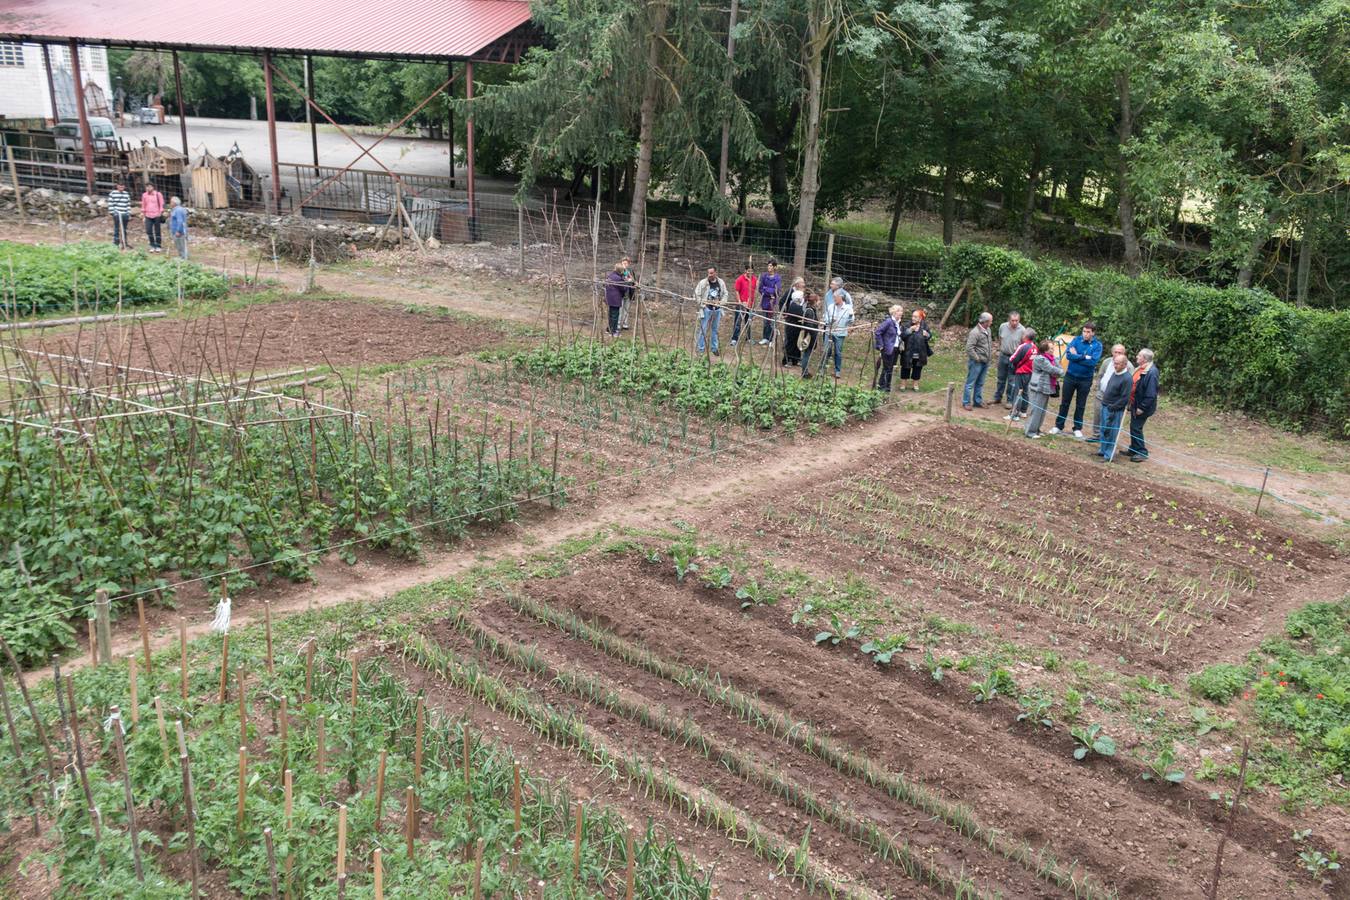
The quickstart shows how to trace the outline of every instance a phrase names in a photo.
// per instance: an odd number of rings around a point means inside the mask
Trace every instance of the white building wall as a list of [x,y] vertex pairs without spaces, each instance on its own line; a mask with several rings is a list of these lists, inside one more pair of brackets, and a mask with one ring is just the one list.
[[[0,115],[12,118],[55,118],[52,111],[41,47],[36,44],[18,44],[0,41]],[[80,50],[81,73],[85,80],[97,82],[108,98],[112,95],[106,48],[82,46]],[[69,47],[52,45],[49,52],[59,95],[68,96],[71,82]],[[63,111],[71,117],[74,109],[66,109],[63,101]],[[68,87],[62,92],[63,83]]]

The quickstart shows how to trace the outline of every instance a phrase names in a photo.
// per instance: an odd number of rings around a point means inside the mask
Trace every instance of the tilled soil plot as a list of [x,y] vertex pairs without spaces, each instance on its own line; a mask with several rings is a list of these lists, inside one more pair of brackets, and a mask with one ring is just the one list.
[[247,309],[183,319],[170,318],[120,325],[67,329],[28,339],[25,345],[38,350],[114,361],[121,364],[192,376],[213,377],[330,364],[338,366],[404,362],[430,357],[448,357],[487,347],[501,338],[501,333],[490,326],[447,315],[430,315],[353,300],[289,300],[251,305]]
[[1016,632],[1027,642],[1081,644],[1086,655],[1113,666],[1122,655],[1152,671],[1194,670],[1197,660],[1225,659],[1246,640],[1265,633],[1293,609],[1324,593],[1344,592],[1343,566],[1328,547],[1186,491],[1173,491],[1130,477],[1121,466],[1094,466],[962,428],[938,428],[890,446],[878,460],[858,460],[833,475],[815,479],[782,503],[741,507],[727,514],[725,525],[747,541],[823,574],[862,574],[902,599],[920,602],[925,610]]
[[[666,567],[620,555],[579,559],[568,576],[530,581],[519,593],[475,610],[470,630],[537,647],[532,658],[553,681],[546,689],[552,700],[638,752],[650,753],[796,840],[812,824],[811,852],[857,878],[849,887],[902,896],[951,893],[957,880],[1006,897],[1073,896],[1076,882],[1082,896],[1203,897],[1226,814],[1196,786],[1156,786],[1140,779],[1137,765],[1118,758],[1075,763],[1067,735],[1010,726],[1014,710],[1002,702],[972,705],[964,691],[934,684],[925,673],[879,670],[860,654],[825,651],[790,622],[788,611],[768,607],[744,615],[730,592],[677,583]],[[1237,898],[1320,896],[1316,887],[1291,875],[1299,869],[1285,838],[1291,824],[1245,809],[1225,850],[1222,896]],[[923,863],[913,875],[870,841],[879,831]],[[585,703],[575,687],[587,676],[609,691]],[[678,738],[662,740],[661,718],[673,724]]]

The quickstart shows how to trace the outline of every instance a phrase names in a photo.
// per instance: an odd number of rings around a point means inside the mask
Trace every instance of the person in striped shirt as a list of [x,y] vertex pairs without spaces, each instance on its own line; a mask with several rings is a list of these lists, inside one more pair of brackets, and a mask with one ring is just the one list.
[[109,193],[107,200],[108,209],[113,223],[113,242],[121,249],[126,249],[129,245],[129,239],[127,231],[130,215],[130,197],[123,183],[119,181],[114,185],[114,190]]

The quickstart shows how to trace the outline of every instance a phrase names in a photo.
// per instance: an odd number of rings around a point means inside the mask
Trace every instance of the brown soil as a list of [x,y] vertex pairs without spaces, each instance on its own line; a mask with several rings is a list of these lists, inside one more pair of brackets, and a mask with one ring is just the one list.
[[[1217,806],[1193,788],[1162,792],[1143,782],[1131,764],[1119,759],[1076,764],[1071,757],[1072,743],[1062,731],[1042,736],[1010,727],[1013,709],[995,704],[974,705],[962,694],[926,682],[926,673],[899,676],[876,669],[859,654],[823,651],[789,621],[787,609],[742,615],[731,595],[675,583],[672,577],[624,559],[589,558],[573,576],[530,582],[525,591],[536,600],[584,616],[668,658],[711,673],[817,727],[874,761],[972,806],[979,819],[1037,847],[1048,843],[1060,860],[1076,860],[1123,897],[1202,897],[1222,822]],[[1244,814],[1225,854],[1225,896],[1243,898],[1317,896],[1317,891],[1290,876],[1297,868],[1296,856],[1282,839],[1295,826],[1276,814]],[[612,678],[617,662],[606,662]]]
[[252,305],[246,309],[182,319],[147,320],[123,329],[112,327],[55,330],[26,339],[26,346],[51,352],[90,356],[143,368],[208,377],[327,365],[340,366],[406,362],[429,357],[448,357],[480,349],[499,340],[502,334],[492,327],[450,315],[431,315],[365,302],[341,300],[298,299]]

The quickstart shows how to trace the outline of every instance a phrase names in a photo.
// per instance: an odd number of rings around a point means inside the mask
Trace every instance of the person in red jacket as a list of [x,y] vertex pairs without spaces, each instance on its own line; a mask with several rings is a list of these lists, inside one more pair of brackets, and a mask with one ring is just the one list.
[[731,346],[736,347],[743,330],[748,337],[750,333],[750,320],[753,301],[757,291],[758,281],[751,266],[747,264],[744,268],[743,272],[734,283],[734,289],[737,300],[734,316],[733,330]]
[[1021,342],[1010,358],[1009,367],[1013,372],[1009,396],[1011,407],[1010,414],[1003,418],[1013,421],[1018,421],[1027,413],[1029,406],[1029,388],[1035,359],[1037,355],[1036,342],[1036,332],[1028,328],[1024,333]]

